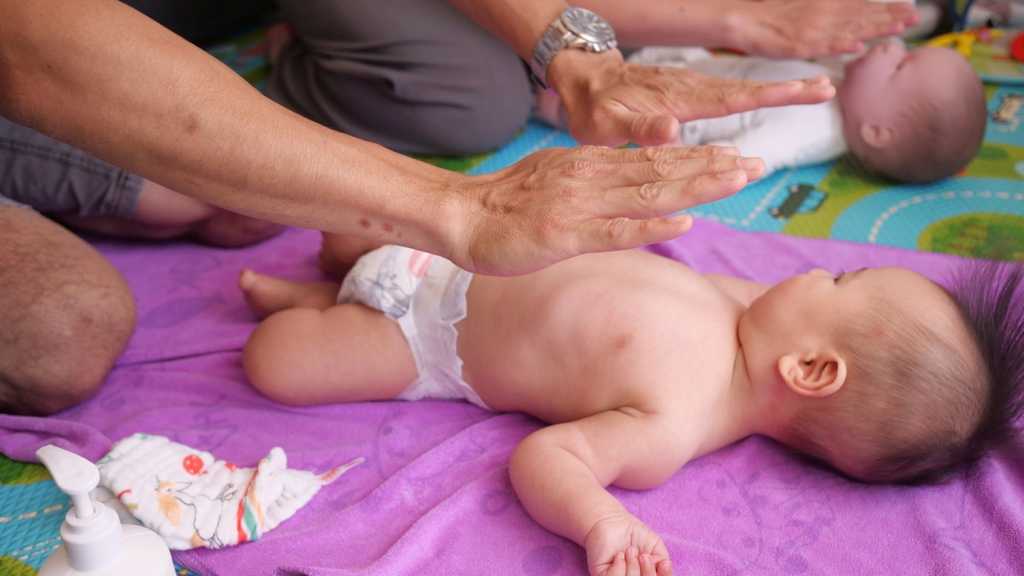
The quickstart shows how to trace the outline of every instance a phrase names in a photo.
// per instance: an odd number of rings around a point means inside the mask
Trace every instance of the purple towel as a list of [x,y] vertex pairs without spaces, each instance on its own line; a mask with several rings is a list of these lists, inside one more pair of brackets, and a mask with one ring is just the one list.
[[[520,414],[493,414],[461,402],[383,402],[296,409],[277,406],[252,391],[245,383],[238,353],[255,323],[235,285],[242,266],[297,279],[316,279],[314,233],[294,231],[259,247],[235,252],[184,245],[151,246],[103,244],[99,246],[127,277],[139,300],[139,328],[122,360],[96,398],[49,420],[0,416],[0,453],[30,461],[37,445],[56,440],[90,458],[102,456],[113,441],[136,432],[157,433],[244,465],[252,465],[274,445],[285,448],[292,466],[319,471],[363,455],[368,461],[325,489],[305,509],[257,542],[226,550],[177,553],[177,561],[207,576],[280,575],[516,574],[538,576],[586,574],[582,550],[534,524],[518,503],[507,478],[506,462],[517,441],[540,425]],[[626,505],[664,536],[679,574],[797,575],[801,574],[1004,575],[1024,573],[1024,442],[1019,441],[983,462],[978,476],[931,488],[867,487],[801,462],[768,440],[753,438],[688,465],[661,488],[643,492],[615,491]],[[655,250],[702,270],[773,281],[817,265],[846,270],[867,266],[902,265],[941,279],[957,262],[955,258],[837,242],[738,232],[702,221],[689,235]]]

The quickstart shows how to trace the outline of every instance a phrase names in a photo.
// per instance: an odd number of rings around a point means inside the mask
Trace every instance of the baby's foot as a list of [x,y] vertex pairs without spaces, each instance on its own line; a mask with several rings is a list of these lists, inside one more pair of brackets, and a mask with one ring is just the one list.
[[323,310],[335,305],[339,286],[330,282],[298,283],[257,273],[245,268],[239,276],[239,285],[251,309],[262,319],[279,311],[291,308],[314,308]]

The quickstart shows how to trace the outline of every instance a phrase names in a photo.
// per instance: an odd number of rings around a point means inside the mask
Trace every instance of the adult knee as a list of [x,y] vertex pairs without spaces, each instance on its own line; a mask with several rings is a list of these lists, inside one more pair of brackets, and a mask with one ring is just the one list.
[[0,377],[0,385],[6,385],[7,393],[0,395],[0,402],[19,413],[48,415],[73,406],[91,397],[100,387],[130,338],[135,322],[135,304],[128,288],[118,274],[111,269],[107,277],[93,278],[79,285],[69,285],[41,295],[28,312],[30,321],[23,324],[16,337],[22,344],[12,363]]
[[511,49],[444,2],[415,0],[402,4],[406,19],[398,21],[368,0],[339,3],[322,0],[315,2],[291,0],[284,2],[285,10],[302,39],[283,50],[268,86],[268,95],[282,104],[322,124],[357,137],[372,141],[404,153],[465,155],[492,150],[509,141],[528,120],[534,98],[524,64]]

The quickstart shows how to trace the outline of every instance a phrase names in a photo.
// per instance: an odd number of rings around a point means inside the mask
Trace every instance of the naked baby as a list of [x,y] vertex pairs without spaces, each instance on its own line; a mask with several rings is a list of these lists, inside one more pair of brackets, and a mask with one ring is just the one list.
[[1009,269],[950,292],[918,274],[902,269],[867,269],[838,274],[816,269],[770,287],[736,278],[700,274],[675,261],[641,251],[584,255],[520,278],[473,276],[440,257],[389,245],[361,257],[339,286],[328,282],[300,284],[245,271],[239,281],[253,309],[265,318],[245,347],[244,366],[253,386],[273,400],[293,405],[396,399],[463,399],[491,411],[524,411],[550,424],[523,440],[510,461],[511,480],[525,508],[541,525],[584,546],[591,575],[672,574],[669,552],[660,537],[629,512],[606,488],[646,489],[658,486],[689,461],[753,434],[762,434],[824,462],[851,478],[874,483],[935,480],[972,461],[1005,435],[1021,403],[1018,390],[1024,373],[1024,307],[1021,302],[1021,269]]

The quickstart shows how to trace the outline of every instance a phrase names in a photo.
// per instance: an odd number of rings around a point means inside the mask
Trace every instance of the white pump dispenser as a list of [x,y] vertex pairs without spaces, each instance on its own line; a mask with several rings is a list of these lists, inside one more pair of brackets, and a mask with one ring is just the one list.
[[97,467],[89,461],[73,453],[52,445],[46,445],[36,452],[38,458],[50,472],[57,486],[71,497],[72,505],[61,528],[61,534],[64,544],[50,556],[39,571],[39,576],[174,576],[174,568],[168,547],[156,533],[141,526],[129,525],[122,526],[116,513],[109,507],[93,500],[90,494],[99,484],[100,476]]

